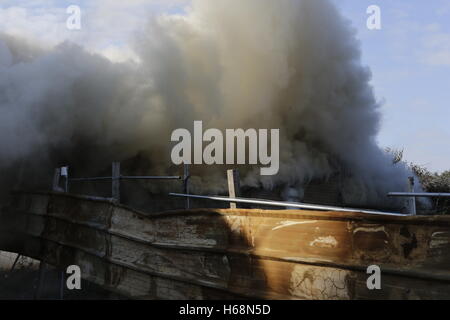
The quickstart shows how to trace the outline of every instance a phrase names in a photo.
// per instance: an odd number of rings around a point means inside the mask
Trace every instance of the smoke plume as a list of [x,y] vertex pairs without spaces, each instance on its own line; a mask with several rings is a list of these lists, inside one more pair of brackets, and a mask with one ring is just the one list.
[[[347,203],[368,204],[384,201],[386,192],[404,190],[409,172],[402,164],[393,165],[391,157],[381,150],[375,140],[379,127],[379,107],[370,84],[371,74],[367,67],[362,66],[359,45],[352,27],[328,0],[213,0],[194,0],[184,15],[166,15],[150,18],[146,30],[138,30],[130,43],[140,61],[115,63],[100,54],[92,53],[77,45],[67,42],[50,49],[4,34],[0,38],[0,167],[5,171],[24,163],[27,171],[35,173],[27,180],[38,179],[38,169],[51,168],[64,161],[74,167],[87,168],[85,174],[101,170],[113,160],[126,160],[138,156],[143,157],[151,174],[164,174],[170,163],[170,133],[176,128],[192,128],[193,120],[202,120],[205,128],[280,128],[280,170],[278,176],[260,177],[258,167],[241,169],[242,185],[268,189],[276,187],[301,190],[305,183],[313,179],[325,179],[337,172],[346,172],[342,192]],[[213,193],[225,187],[223,166],[212,169],[197,168],[198,176],[193,179],[195,191]]]

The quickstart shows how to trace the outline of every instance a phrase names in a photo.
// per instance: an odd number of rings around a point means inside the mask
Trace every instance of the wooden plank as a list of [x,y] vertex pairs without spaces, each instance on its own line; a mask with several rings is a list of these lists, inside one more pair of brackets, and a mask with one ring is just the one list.
[[[134,210],[105,201],[95,201],[69,195],[53,194],[48,196],[48,202],[41,199],[45,195],[23,194],[21,202],[28,203],[19,210],[10,212],[26,237],[17,237],[26,240],[22,254],[42,259],[51,265],[63,267],[69,264],[80,265],[83,277],[108,289],[114,290],[133,298],[169,299],[182,298],[211,299],[219,296],[257,298],[297,299],[403,299],[450,298],[450,222],[449,217],[375,217],[363,214],[285,210],[221,210],[215,209],[172,212],[147,216]],[[365,284],[367,266],[378,264],[382,271],[382,291],[370,291]]]

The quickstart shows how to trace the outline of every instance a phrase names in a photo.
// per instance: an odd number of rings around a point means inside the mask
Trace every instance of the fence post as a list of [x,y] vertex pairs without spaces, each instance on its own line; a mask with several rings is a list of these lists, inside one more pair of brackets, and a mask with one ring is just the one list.
[[54,173],[52,185],[52,191],[56,192],[61,191],[59,186],[61,173],[61,168],[56,168],[54,171]]
[[[409,200],[409,206],[410,214],[415,216],[416,214],[416,199],[415,197],[411,197]],[[413,177],[409,177],[409,192],[415,193],[415,186],[414,188],[415,182],[415,178],[412,176]]]
[[112,198],[116,200],[120,203],[120,175],[121,177],[120,170],[120,162],[113,162],[112,165]]
[[[189,164],[184,164],[183,184],[183,193],[185,194],[189,194],[189,187],[190,171]],[[185,206],[186,209],[190,209],[190,199],[187,197],[185,201],[186,201]]]
[[[239,171],[237,169],[233,169],[231,170],[227,170],[227,177],[228,183],[229,197],[231,198],[235,198],[239,196],[240,190]],[[233,202],[229,204],[231,209],[235,209],[237,208],[236,203]]]
[[64,176],[64,192],[66,192],[67,193],[69,189],[69,167],[67,166],[63,167],[62,166],[60,170],[60,174],[63,178]]

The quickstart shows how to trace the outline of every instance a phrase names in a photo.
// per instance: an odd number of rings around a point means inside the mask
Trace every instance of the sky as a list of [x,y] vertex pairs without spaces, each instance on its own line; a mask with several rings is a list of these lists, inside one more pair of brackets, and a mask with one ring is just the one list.
[[[343,15],[350,19],[357,30],[357,37],[361,40],[363,63],[371,68],[373,76],[373,85],[377,97],[382,103],[382,123],[378,140],[381,146],[403,149],[406,160],[425,166],[434,171],[450,170],[450,104],[450,2],[446,0],[423,1],[419,0],[406,1],[402,0],[335,0]],[[381,8],[381,30],[369,30],[366,25],[368,15],[366,11],[367,7],[374,4]]]
[[[361,43],[363,64],[369,66],[373,75],[372,83],[377,97],[381,104],[382,119],[378,141],[380,146],[404,150],[404,157],[407,161],[422,165],[433,171],[450,170],[450,127],[449,123],[450,79],[450,2],[446,0],[423,1],[419,0],[332,0],[343,14],[352,24]],[[67,39],[81,44],[94,52],[100,52],[112,60],[119,61],[137,58],[127,44],[130,35],[145,25],[150,15],[169,14],[183,14],[188,2],[184,0],[131,0],[125,1],[109,0],[2,0],[0,4],[0,31],[39,40],[43,46],[53,46]],[[68,16],[65,9],[70,5],[79,5],[82,10],[82,29],[78,31],[67,30],[65,23]],[[365,24],[369,16],[366,12],[369,5],[378,5],[381,10],[381,30],[369,30]]]

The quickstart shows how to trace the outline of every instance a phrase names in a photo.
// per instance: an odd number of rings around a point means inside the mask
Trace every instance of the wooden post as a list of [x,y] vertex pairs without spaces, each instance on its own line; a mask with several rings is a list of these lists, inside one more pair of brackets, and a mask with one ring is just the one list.
[[60,168],[56,168],[54,172],[53,182],[52,185],[52,191],[61,191],[60,187],[59,186],[61,173],[61,169]]
[[[239,173],[237,169],[227,170],[227,178],[228,182],[229,196],[230,198],[234,198],[238,197],[240,192],[240,188]],[[236,203],[233,202],[229,204],[231,209],[235,209],[237,208]]]
[[120,202],[120,175],[121,177],[120,170],[120,162],[113,162],[112,165],[112,198]]
[[[183,184],[183,193],[185,194],[189,194],[189,187],[190,171],[189,164],[184,164]],[[186,209],[190,209],[190,200],[187,196],[185,202],[186,200],[185,207]]]

